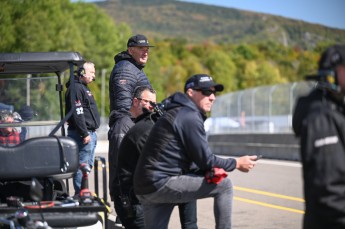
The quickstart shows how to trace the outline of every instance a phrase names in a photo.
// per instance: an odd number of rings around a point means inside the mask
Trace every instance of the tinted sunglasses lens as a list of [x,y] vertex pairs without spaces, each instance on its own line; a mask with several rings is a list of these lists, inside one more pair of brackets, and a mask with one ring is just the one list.
[[206,96],[210,96],[212,94],[216,95],[216,91],[210,90],[202,90],[201,93]]

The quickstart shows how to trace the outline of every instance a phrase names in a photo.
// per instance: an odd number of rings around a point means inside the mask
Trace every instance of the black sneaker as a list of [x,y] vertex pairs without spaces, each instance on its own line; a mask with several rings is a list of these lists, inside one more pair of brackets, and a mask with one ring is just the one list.
[[123,226],[121,221],[119,217],[117,215],[115,221],[115,226],[118,227],[122,227]]

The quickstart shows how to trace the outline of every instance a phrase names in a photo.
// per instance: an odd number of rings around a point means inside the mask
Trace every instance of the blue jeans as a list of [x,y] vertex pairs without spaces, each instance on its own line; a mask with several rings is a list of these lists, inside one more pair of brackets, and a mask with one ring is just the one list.
[[187,174],[188,175],[174,176],[169,178],[165,185],[158,190],[156,192],[144,195],[136,195],[142,204],[144,209],[144,219],[146,228],[155,229],[164,229],[168,228],[168,225],[171,214],[176,203],[180,203],[193,201],[199,199],[210,197],[214,197],[214,211],[216,227],[218,229],[231,229],[231,217],[233,193],[233,189],[232,184],[229,178],[225,178],[220,184],[211,184],[207,183],[203,176]]
[[198,229],[197,222],[197,205],[196,201],[197,200],[186,203],[182,203],[178,204],[180,221],[182,229]]
[[[87,144],[83,144],[83,139],[76,130],[74,130],[68,129],[68,137],[70,137],[75,140],[78,145],[79,151],[79,167],[82,163],[86,163],[92,168],[94,164],[95,150],[97,142],[97,137],[96,132],[92,131],[88,132],[91,138],[90,142]],[[82,172],[79,168],[78,171],[74,174],[73,179],[73,184],[75,192],[75,195],[79,194],[81,189],[82,173]]]

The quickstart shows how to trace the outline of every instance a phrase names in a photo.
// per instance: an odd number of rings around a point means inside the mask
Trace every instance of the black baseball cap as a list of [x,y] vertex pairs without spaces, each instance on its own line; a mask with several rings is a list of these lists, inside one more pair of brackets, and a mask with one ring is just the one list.
[[194,89],[200,90],[204,89],[208,89],[212,87],[216,88],[215,89],[215,91],[223,91],[224,87],[222,84],[218,84],[214,82],[211,76],[204,74],[197,74],[192,76],[186,81],[186,83],[184,89],[185,93],[189,88]]
[[321,80],[328,75],[333,74],[335,68],[339,65],[345,64],[345,45],[334,45],[329,47],[321,54],[321,57],[318,63],[318,73],[310,75],[306,75],[308,76],[304,77],[308,80],[314,80],[319,81]]
[[145,36],[141,34],[136,34],[138,35],[135,35],[129,38],[128,42],[127,43],[127,47],[155,47],[151,45],[150,45],[148,40]]
[[33,109],[32,107],[25,105],[18,111],[18,112],[23,120],[25,121],[29,121],[29,120],[33,119],[34,116],[37,116],[37,114]]
[[332,46],[331,46],[326,50],[322,53],[319,63],[319,70],[326,70],[333,69],[338,65],[345,64],[345,45],[334,45]]

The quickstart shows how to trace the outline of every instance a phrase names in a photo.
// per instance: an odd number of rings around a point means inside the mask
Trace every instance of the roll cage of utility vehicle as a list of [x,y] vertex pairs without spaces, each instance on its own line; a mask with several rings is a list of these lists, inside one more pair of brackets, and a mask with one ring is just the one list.
[[[15,121],[10,123],[0,121],[0,129],[11,128],[20,134],[21,143],[14,145],[0,145],[0,228],[25,228],[27,221],[44,220],[52,227],[77,227],[94,225],[98,222],[100,213],[104,215],[102,222],[104,228],[107,228],[107,201],[105,159],[101,157],[96,157],[94,169],[95,175],[95,195],[90,196],[88,201],[69,196],[68,180],[79,168],[78,146],[73,139],[66,137],[64,124],[72,114],[72,110],[65,115],[64,108],[63,82],[73,79],[75,70],[85,62],[82,56],[77,52],[29,52],[27,53],[0,53],[0,115],[9,113],[13,115]],[[99,198],[98,162],[102,163],[103,173],[103,198]],[[71,87],[74,88],[74,80],[71,80]],[[75,90],[71,90],[72,98]]]

